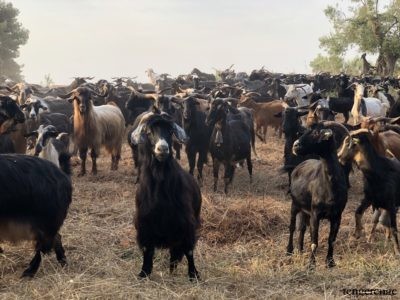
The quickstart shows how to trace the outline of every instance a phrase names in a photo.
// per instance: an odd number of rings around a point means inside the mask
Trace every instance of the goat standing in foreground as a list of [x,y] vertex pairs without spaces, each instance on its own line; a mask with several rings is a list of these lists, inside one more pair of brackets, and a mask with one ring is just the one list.
[[[387,238],[389,233],[392,236],[396,255],[400,256],[400,249],[397,232],[397,226],[396,215],[397,209],[400,205],[400,162],[396,159],[392,159],[379,155],[373,146],[372,141],[372,133],[366,128],[351,132],[351,136],[345,139],[339,152],[339,157],[342,162],[354,161],[362,171],[365,179],[364,190],[365,197],[356,211],[355,217],[356,221],[356,236],[360,236],[362,231],[362,216],[364,211],[372,204],[374,209],[382,209],[386,211],[390,221],[386,226]],[[375,230],[374,226],[370,234]]]
[[[341,222],[341,216],[347,202],[347,187],[345,174],[338,160],[333,132],[331,129],[327,129],[322,125],[318,125],[313,129],[308,130],[293,144],[293,152],[300,155],[315,154],[320,156],[320,160],[310,159],[303,162],[294,169],[291,175],[291,182],[290,191],[292,198],[290,225],[290,234],[287,249],[287,253],[291,254],[293,251],[293,235],[296,228],[296,217],[300,213],[303,218],[303,223],[306,218],[310,217],[311,247],[310,268],[315,268],[315,257],[318,244],[318,235],[320,219],[328,219],[330,222],[330,230],[328,242],[328,251],[326,259],[326,263],[327,267],[334,267],[335,263],[333,257],[333,247]],[[306,225],[304,222],[301,226],[299,236],[299,249],[302,250]]]
[[97,174],[97,167],[96,160],[100,152],[101,145],[111,154],[111,170],[117,170],[119,161],[121,156],[121,151],[123,136],[125,129],[125,121],[122,112],[116,105],[110,104],[98,106],[94,106],[91,98],[92,94],[97,94],[93,91],[84,87],[80,87],[63,96],[63,98],[68,98],[68,101],[73,102],[74,110],[74,133],[73,137],[75,143],[78,147],[81,160],[81,170],[78,176],[83,176],[86,172],[86,162],[87,152],[89,148],[91,149],[92,167],[92,174]]
[[143,265],[139,277],[146,277],[151,274],[153,265],[153,257],[155,248],[168,248],[170,252],[170,273],[175,270],[179,262],[185,254],[188,261],[188,271],[190,279],[198,278],[198,273],[195,267],[193,253],[197,239],[197,231],[200,225],[201,194],[200,189],[193,177],[182,168],[172,156],[172,150],[173,136],[182,143],[187,139],[183,130],[166,115],[155,114],[150,112],[142,118],[141,122],[131,135],[132,143],[139,147],[140,172],[139,186],[136,191],[136,211],[135,226],[137,230],[137,241],[143,252]]
[[[47,253],[54,249],[58,260],[61,265],[66,265],[66,260],[59,230],[63,223],[72,199],[72,187],[70,178],[51,162],[34,157],[16,154],[0,154],[0,208],[0,241],[6,241],[17,242],[26,240],[35,241],[36,252],[28,267],[21,276],[34,277],[41,263],[41,253]],[[0,135],[4,134],[16,122],[15,118],[23,114],[14,101],[5,105],[1,104]],[[65,163],[65,169],[69,171],[69,158]]]

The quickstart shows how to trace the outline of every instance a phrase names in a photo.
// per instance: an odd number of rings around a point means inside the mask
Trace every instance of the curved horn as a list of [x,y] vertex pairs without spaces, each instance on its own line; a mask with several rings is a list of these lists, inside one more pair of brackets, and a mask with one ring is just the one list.
[[248,96],[255,95],[260,97],[262,95],[260,93],[254,92],[249,92],[245,94],[244,95],[244,96]]
[[169,88],[165,88],[158,92],[156,93],[159,94],[163,94],[165,91],[170,90],[173,88],[171,87],[167,87]]
[[59,97],[63,99],[67,99],[71,97],[76,91],[76,89],[72,90],[70,93],[63,95],[59,95]]
[[367,133],[371,134],[371,131],[368,129],[363,128],[361,129],[360,129],[353,131],[350,132],[350,136],[352,136],[362,133]]

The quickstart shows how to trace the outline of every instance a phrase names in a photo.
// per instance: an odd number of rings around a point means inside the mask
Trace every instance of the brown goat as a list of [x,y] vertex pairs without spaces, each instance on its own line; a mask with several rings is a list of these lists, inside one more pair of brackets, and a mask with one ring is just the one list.
[[88,149],[91,148],[92,168],[92,173],[96,175],[97,171],[96,159],[103,145],[112,156],[111,170],[117,170],[121,152],[122,141],[125,128],[125,121],[121,111],[115,104],[110,104],[98,106],[94,106],[91,97],[95,92],[87,88],[79,87],[62,98],[69,98],[68,101],[73,102],[74,112],[74,140],[79,149],[81,161],[81,172],[79,173],[80,177],[86,173],[86,158]]
[[238,107],[245,107],[250,108],[254,110],[254,118],[256,125],[256,135],[266,144],[267,127],[269,126],[274,127],[278,133],[280,139],[282,135],[282,122],[281,118],[274,117],[274,115],[283,112],[283,100],[276,100],[266,103],[257,103],[249,97],[244,97],[238,102]]
[[380,131],[382,127],[380,123],[381,119],[379,118],[362,118],[361,128],[372,130],[371,131],[371,141],[375,150],[381,155],[391,157],[393,155],[398,159],[400,159],[400,135],[397,133],[391,130],[384,131]]

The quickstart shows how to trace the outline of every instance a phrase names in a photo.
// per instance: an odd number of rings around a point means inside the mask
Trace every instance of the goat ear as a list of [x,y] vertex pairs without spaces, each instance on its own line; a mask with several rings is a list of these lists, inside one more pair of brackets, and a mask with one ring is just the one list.
[[321,137],[320,135],[320,140],[327,140],[333,135],[333,131],[330,129],[325,129],[320,131]]
[[188,138],[183,128],[178,125],[175,123],[173,123],[173,130],[175,138],[179,141],[178,142],[183,144],[187,142]]
[[48,109],[48,108],[40,104],[39,108],[40,108],[45,111],[49,110]]
[[308,114],[308,110],[306,111],[298,111],[297,114],[298,117],[304,116]]
[[144,142],[143,130],[145,129],[145,124],[140,124],[132,133],[130,139],[130,140],[133,145],[137,145]]
[[32,132],[25,134],[24,137],[27,138],[33,136],[35,136],[37,139],[38,135],[38,132],[36,131],[32,131]]

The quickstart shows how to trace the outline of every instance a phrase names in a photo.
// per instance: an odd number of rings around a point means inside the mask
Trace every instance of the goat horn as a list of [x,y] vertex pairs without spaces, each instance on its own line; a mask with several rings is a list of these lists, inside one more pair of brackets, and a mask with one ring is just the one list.
[[360,129],[353,131],[350,132],[350,136],[352,136],[362,133],[370,133],[372,132],[368,129],[363,128],[361,129]]
[[72,90],[70,93],[63,95],[59,95],[59,97],[63,99],[67,99],[71,97],[76,91],[76,89]]
[[249,92],[244,95],[245,96],[251,96],[252,95],[261,96],[261,94],[256,92]]
[[166,88],[165,88],[158,92],[156,93],[159,94],[163,94],[165,91],[173,89],[170,87]]

